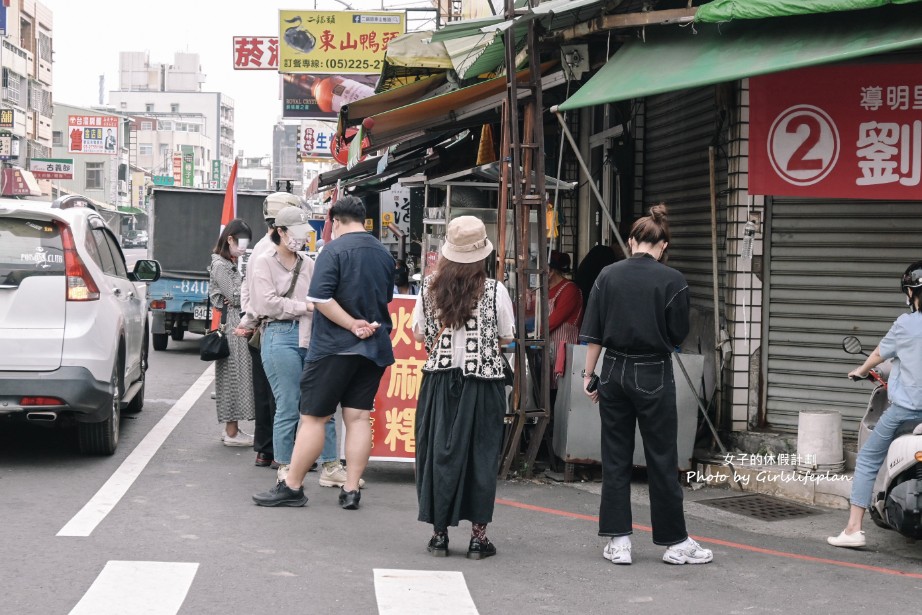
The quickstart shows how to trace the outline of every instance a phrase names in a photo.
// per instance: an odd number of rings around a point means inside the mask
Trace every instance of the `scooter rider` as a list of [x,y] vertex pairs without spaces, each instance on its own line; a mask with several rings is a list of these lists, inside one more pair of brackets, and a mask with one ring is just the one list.
[[850,378],[866,378],[871,369],[886,360],[893,359],[893,365],[888,382],[889,408],[881,415],[868,439],[858,453],[850,500],[851,505],[847,526],[839,535],[826,539],[832,546],[853,548],[865,546],[866,542],[861,526],[865,512],[870,506],[875,479],[884,461],[897,429],[905,420],[922,420],[922,311],[922,261],[917,261],[907,268],[901,279],[901,291],[905,293],[911,312],[900,316],[862,366],[848,373]]

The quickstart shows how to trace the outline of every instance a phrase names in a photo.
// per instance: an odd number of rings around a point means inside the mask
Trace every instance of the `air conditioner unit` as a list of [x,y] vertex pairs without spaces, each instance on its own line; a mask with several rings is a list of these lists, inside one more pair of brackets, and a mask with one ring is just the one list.
[[126,180],[118,180],[118,192],[121,194],[127,194],[128,190],[128,184]]

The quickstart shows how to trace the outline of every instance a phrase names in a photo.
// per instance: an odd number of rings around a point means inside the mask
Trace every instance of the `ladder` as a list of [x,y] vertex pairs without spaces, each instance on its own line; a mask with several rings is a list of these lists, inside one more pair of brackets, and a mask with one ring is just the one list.
[[[550,374],[548,338],[548,288],[547,241],[545,229],[545,206],[546,202],[542,88],[537,36],[534,19],[526,23],[508,28],[504,34],[507,89],[502,114],[501,174],[499,197],[497,275],[501,280],[505,269],[505,246],[507,211],[511,208],[513,213],[515,260],[515,324],[515,380],[512,393],[511,413],[507,415],[508,428],[504,442],[499,478],[508,477],[517,457],[526,424],[534,419],[534,429],[522,465],[524,476],[530,476],[550,418]],[[529,69],[523,82],[516,66],[515,31],[527,27],[526,46]],[[525,298],[528,288],[537,288],[535,332],[531,336],[525,327],[526,315]],[[540,391],[534,408],[528,409],[531,395],[525,367],[531,356],[531,365],[540,367],[531,374]],[[537,255],[530,254],[530,212],[537,212]],[[516,15],[514,0],[505,0],[505,19],[512,20]],[[535,7],[538,0],[529,0]]]

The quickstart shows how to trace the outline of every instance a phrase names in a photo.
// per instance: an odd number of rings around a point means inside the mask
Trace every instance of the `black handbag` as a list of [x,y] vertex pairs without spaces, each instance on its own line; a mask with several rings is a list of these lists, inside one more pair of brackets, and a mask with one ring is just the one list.
[[199,344],[200,348],[200,359],[204,361],[212,361],[226,358],[230,355],[229,344],[226,335],[225,328],[227,313],[227,306],[223,306],[222,313],[219,327],[202,337]]

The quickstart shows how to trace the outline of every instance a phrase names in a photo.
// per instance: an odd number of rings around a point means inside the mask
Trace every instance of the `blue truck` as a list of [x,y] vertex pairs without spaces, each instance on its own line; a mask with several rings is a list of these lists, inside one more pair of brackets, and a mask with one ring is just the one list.
[[[157,351],[166,350],[170,339],[181,341],[187,331],[203,335],[210,329],[211,315],[208,293],[209,278],[208,267],[211,262],[211,255],[219,234],[224,197],[224,190],[216,190],[155,186],[150,212],[149,257],[160,262],[162,269],[161,279],[149,285],[147,294],[150,313],[151,346]],[[237,212],[252,228],[254,245],[265,232],[265,223],[262,212],[263,202],[269,192],[251,191],[237,191]]]

